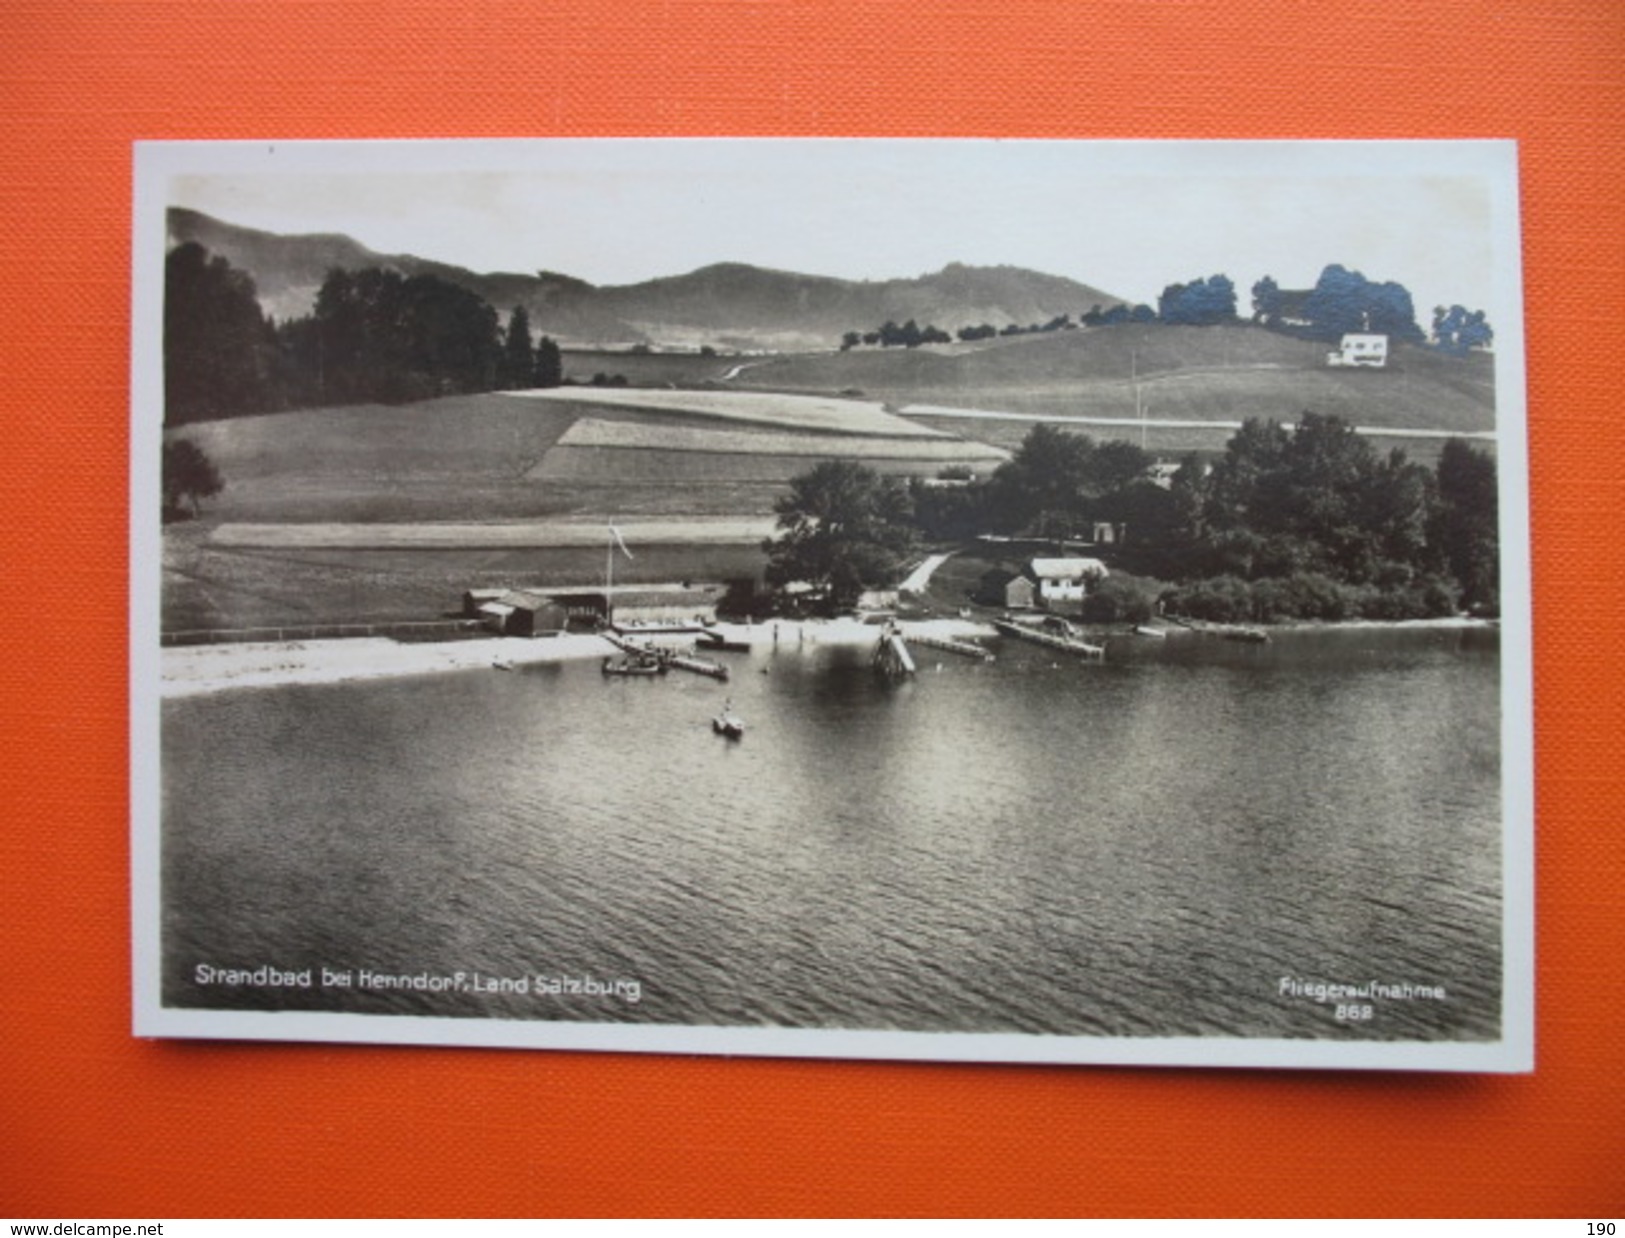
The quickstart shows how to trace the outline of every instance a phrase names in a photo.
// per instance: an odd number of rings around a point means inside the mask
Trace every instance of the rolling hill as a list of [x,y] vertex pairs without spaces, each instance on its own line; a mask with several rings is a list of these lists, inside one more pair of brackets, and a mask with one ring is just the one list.
[[1014,267],[975,267],[954,263],[937,272],[910,279],[855,281],[728,263],[634,284],[599,287],[559,273],[478,273],[417,256],[379,254],[341,234],[283,235],[236,226],[196,211],[170,208],[167,227],[171,246],[194,240],[253,276],[265,311],[280,320],[308,313],[327,270],[381,267],[407,275],[432,274],[476,292],[505,316],[514,305],[525,305],[534,329],[572,347],[625,346],[642,343],[671,347],[774,351],[832,347],[846,331],[876,329],[886,320],[934,323],[948,330],[974,323],[1025,325],[1119,301],[1117,297],[1077,281]]
[[[1496,428],[1492,357],[1450,357],[1406,345],[1396,345],[1387,367],[1379,370],[1334,369],[1325,365],[1326,345],[1249,326],[1181,327],[1152,324],[1015,336],[987,344],[863,350],[771,358],[741,370],[729,385],[793,392],[857,390],[896,407],[925,404],[1046,416],[1193,421],[1239,421],[1254,416],[1292,423],[1305,410],[1339,417],[1355,425],[1474,433]],[[967,423],[957,422],[958,433],[977,434]]]

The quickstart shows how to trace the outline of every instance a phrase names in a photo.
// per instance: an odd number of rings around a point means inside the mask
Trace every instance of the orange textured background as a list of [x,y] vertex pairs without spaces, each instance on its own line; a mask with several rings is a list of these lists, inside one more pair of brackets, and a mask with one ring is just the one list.
[[[9,0],[0,11],[0,555],[9,602],[0,654],[0,1214],[21,1217],[553,1213],[1584,1214],[1625,1213],[1625,825],[1620,812],[1625,723],[1617,616],[1625,563],[1625,329],[1625,11],[1616,0],[1408,0],[1340,6],[1291,0],[939,0],[929,5],[740,0],[663,3],[290,0],[279,4]],[[1516,137],[1522,144],[1535,583],[1538,901],[1538,1073],[1509,1078],[824,1063],[333,1046],[135,1042],[129,1028],[125,651],[130,145],[133,139],[711,134],[1125,137]]]

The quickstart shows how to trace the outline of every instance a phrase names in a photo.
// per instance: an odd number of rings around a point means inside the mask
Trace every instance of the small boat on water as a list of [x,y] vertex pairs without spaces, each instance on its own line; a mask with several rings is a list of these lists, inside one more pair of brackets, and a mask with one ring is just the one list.
[[1167,634],[1164,630],[1147,625],[1136,625],[1133,630],[1135,634],[1142,636],[1156,638],[1166,638]]
[[732,712],[731,702],[725,704],[722,711],[711,720],[714,732],[727,738],[736,740],[743,737],[745,726],[744,720]]

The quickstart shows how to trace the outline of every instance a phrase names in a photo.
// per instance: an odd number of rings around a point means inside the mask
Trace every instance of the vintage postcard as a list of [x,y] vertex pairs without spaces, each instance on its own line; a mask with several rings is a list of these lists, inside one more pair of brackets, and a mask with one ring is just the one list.
[[939,140],[551,140],[506,142],[142,143],[135,150],[132,461],[134,1024],[137,1035],[904,1059],[1509,1071],[1532,1070],[1532,791],[1527,490],[1516,148],[1510,142],[1131,142]]

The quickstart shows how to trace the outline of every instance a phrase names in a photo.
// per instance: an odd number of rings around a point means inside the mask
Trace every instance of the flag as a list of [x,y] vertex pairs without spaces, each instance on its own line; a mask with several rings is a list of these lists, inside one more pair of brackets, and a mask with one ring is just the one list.
[[608,526],[609,532],[614,542],[626,556],[630,559],[634,558],[633,554],[626,545],[619,530],[612,524]]

